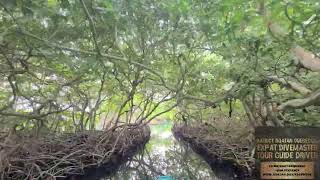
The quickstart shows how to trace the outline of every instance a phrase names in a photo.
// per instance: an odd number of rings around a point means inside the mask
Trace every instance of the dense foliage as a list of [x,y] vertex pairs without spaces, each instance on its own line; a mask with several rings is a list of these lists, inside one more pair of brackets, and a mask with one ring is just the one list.
[[312,124],[316,125],[318,121],[320,94],[318,89],[320,83],[319,74],[320,70],[319,47],[320,4],[317,0],[303,1],[298,0],[284,1],[268,0],[264,1],[230,0],[224,1],[186,0],[164,1],[142,0],[89,0],[1,0],[0,21],[0,122],[5,129],[32,129],[37,134],[48,130],[63,131],[116,127],[124,123],[147,123],[158,116],[168,112],[179,112],[180,116],[169,115],[170,118],[209,120],[213,111],[217,113],[221,109],[231,117],[234,109],[240,114],[245,114],[253,126],[260,125]]

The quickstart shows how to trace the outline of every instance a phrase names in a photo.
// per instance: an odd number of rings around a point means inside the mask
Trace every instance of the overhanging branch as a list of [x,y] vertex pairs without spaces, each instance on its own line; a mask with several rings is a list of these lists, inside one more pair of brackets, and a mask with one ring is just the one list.
[[288,100],[288,101],[280,105],[277,109],[280,111],[282,111],[286,109],[295,109],[304,108],[313,105],[320,105],[320,89],[319,89],[314,92],[313,92],[306,97],[305,98],[297,99]]
[[229,98],[234,97],[234,93],[239,89],[240,83],[241,82],[238,82],[234,84],[231,89],[226,92],[225,94],[220,97],[215,99],[216,100],[211,100],[203,98],[190,95],[186,94],[182,94],[183,98],[187,99],[200,101],[205,103],[205,104],[214,108],[220,103],[228,99]]
[[302,66],[302,67],[311,71],[318,72],[320,72],[320,59],[317,57],[311,52],[303,48],[298,45],[297,46],[291,49],[292,53],[294,54],[298,61],[297,65],[298,64]]
[[[296,60],[299,62],[295,63],[308,70],[310,70],[316,72],[320,72],[320,58],[317,57],[311,52],[294,43],[293,43],[291,48],[290,49],[292,53],[296,58]],[[274,22],[271,18],[271,12],[266,9],[264,0],[261,0],[260,7],[260,13],[263,17],[264,22],[269,29],[272,34],[276,37],[282,37],[282,38],[286,37],[287,31],[276,22]]]
[[278,83],[288,88],[293,90],[294,91],[304,95],[306,95],[312,92],[311,90],[306,87],[302,84],[301,83],[289,80],[284,79],[286,78],[282,78],[275,76],[267,76],[267,79],[274,82]]

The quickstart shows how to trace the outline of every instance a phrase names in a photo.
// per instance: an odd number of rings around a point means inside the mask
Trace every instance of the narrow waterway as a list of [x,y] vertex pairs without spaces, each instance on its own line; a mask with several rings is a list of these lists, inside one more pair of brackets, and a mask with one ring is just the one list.
[[191,150],[190,148],[183,145],[175,140],[171,132],[172,122],[165,121],[160,124],[150,125],[151,131],[151,138],[144,151],[135,156],[131,161],[121,167],[119,171],[112,177],[104,178],[104,180],[155,180],[162,176],[169,176],[175,180],[218,180],[213,173],[211,169],[205,161]]

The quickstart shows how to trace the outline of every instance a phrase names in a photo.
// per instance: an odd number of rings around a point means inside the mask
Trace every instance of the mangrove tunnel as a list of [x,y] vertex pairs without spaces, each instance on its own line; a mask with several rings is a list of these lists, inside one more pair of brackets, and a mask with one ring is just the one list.
[[254,133],[256,127],[282,127],[319,126],[320,122],[320,30],[320,3],[316,0],[289,0],[285,1],[265,0],[174,0],[170,1],[140,0],[0,0],[0,180],[7,180],[167,180],[258,180],[259,172],[256,167]]

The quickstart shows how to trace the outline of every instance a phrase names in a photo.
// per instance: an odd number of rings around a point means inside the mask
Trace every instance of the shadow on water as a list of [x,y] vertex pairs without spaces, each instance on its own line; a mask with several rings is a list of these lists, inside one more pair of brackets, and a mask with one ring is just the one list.
[[154,180],[161,176],[170,176],[177,180],[219,180],[213,173],[208,164],[200,157],[191,150],[191,148],[185,146],[175,140],[171,132],[172,123],[168,122],[164,122],[163,124],[151,125],[151,138],[144,151],[139,153],[130,161],[121,167],[117,173],[111,177],[106,177],[102,180]]

